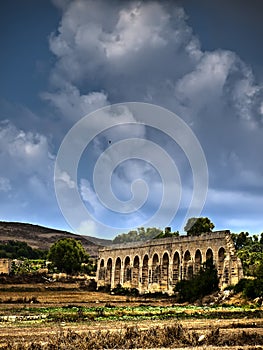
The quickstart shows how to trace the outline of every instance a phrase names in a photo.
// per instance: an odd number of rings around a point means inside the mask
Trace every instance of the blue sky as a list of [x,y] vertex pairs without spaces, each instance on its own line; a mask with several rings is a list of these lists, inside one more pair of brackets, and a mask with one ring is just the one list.
[[[234,232],[246,231],[257,233],[263,232],[263,160],[261,152],[263,148],[262,126],[263,118],[263,28],[261,0],[243,1],[118,1],[16,0],[3,0],[0,6],[0,47],[0,206],[1,220],[29,222],[107,238],[139,226],[170,224],[175,231],[183,226],[193,190],[193,170],[179,144],[156,129],[138,124],[135,116],[126,110],[115,118],[121,125],[100,132],[86,148],[80,159],[76,180],[64,170],[60,172],[59,185],[70,190],[77,188],[84,206],[91,215],[86,219],[80,216],[78,208],[72,203],[69,191],[65,197],[68,213],[75,218],[73,222],[63,216],[56,198],[53,177],[59,146],[72,127],[86,115],[103,107],[131,101],[149,103],[166,108],[181,118],[196,136],[205,156],[209,178],[206,201],[200,214],[211,218],[217,229],[230,229]],[[148,197],[143,200],[144,186],[138,189],[138,201],[144,204],[129,214],[125,213],[126,203],[114,212],[110,200],[105,194],[104,203],[109,199],[108,209],[99,201],[98,192],[106,193],[104,174],[111,174],[110,189],[120,201],[133,200],[131,184],[139,179],[148,185]],[[160,165],[160,157],[150,141],[165,150],[176,165],[180,179],[180,184],[171,163],[167,165],[166,172],[153,166],[155,160]],[[104,160],[96,176],[101,181],[95,189],[93,178],[95,166],[100,156],[112,148],[111,165]],[[100,130],[103,124],[101,115],[97,112],[87,126],[88,130]],[[119,165],[120,150],[116,148],[119,143],[127,153],[127,159]],[[164,203],[161,220],[148,221]],[[123,142],[131,138],[141,139],[133,147]],[[170,196],[162,203],[162,194],[165,188]],[[170,211],[174,211],[174,220],[167,222]],[[174,198],[175,193],[180,186],[181,198]],[[139,151],[137,159],[128,157]],[[111,120],[109,114],[105,120],[106,124]],[[115,171],[110,167],[117,164]],[[150,158],[154,153],[157,159]],[[164,127],[167,120],[163,117]]]

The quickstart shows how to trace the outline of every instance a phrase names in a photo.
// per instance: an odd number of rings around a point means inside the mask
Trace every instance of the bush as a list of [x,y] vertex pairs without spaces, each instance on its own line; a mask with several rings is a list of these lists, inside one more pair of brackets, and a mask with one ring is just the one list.
[[117,295],[135,296],[138,296],[139,295],[139,291],[135,288],[126,288],[122,287],[119,283],[117,286],[117,287],[112,290],[113,293]]
[[175,287],[174,291],[178,293],[179,301],[185,301],[192,302],[203,297],[212,293],[218,290],[218,285],[219,279],[218,281],[217,271],[214,265],[207,264],[206,269],[201,269],[199,273],[190,280],[183,280],[178,282]]
[[242,295],[247,298],[250,299],[254,299],[258,297],[262,297],[263,295],[263,279],[261,278],[258,278],[254,279],[241,279],[236,286],[235,285],[234,292],[237,293],[242,292]]

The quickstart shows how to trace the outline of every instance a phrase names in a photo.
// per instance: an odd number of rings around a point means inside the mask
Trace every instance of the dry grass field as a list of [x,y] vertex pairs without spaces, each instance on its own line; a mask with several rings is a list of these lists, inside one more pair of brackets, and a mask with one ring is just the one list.
[[261,307],[249,306],[208,306],[176,305],[172,299],[135,298],[88,291],[84,290],[79,283],[60,283],[56,282],[48,284],[0,285],[0,349],[18,349],[22,350],[31,349],[125,349],[132,348],[151,349],[171,348],[222,349],[263,349],[263,311]]

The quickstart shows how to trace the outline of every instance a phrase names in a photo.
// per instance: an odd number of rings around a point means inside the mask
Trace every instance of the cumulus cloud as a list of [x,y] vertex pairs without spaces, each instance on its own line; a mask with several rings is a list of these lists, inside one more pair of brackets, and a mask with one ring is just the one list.
[[[175,112],[193,128],[204,150],[208,163],[210,179],[210,187],[206,209],[208,213],[223,212],[227,204],[238,209],[232,212],[238,216],[238,210],[243,213],[245,208],[263,207],[258,195],[262,193],[263,162],[258,154],[262,148],[263,94],[262,84],[255,81],[252,70],[233,52],[225,50],[204,51],[201,44],[189,25],[183,9],[172,2],[150,1],[130,1],[52,0],[61,11],[61,21],[56,31],[49,36],[50,49],[55,58],[55,63],[50,75],[50,90],[43,92],[41,96],[59,116],[59,126],[63,131],[88,113],[115,102],[140,101],[161,105]],[[49,140],[42,132],[28,131],[17,122],[16,126],[9,123],[2,124],[0,131],[0,162],[6,165],[1,169],[0,190],[4,195],[14,195],[25,209],[29,206],[25,191],[47,202],[52,186],[54,159]],[[147,210],[138,210],[133,218],[123,215],[115,216],[101,207],[92,183],[92,176],[86,178],[80,169],[79,191],[82,199],[92,212],[109,223],[113,221],[133,227],[159,205],[162,188],[161,178],[148,163],[137,160],[128,161],[131,149],[127,148],[127,161],[117,167],[112,174],[111,184],[116,196],[126,200],[132,195],[131,183],[137,179],[143,179],[148,185],[150,195]],[[152,139],[171,154],[179,169],[184,182],[183,208],[190,202],[192,185],[189,170],[185,170],[187,161],[175,148],[174,144],[161,134],[140,126],[119,125],[100,134],[93,141],[88,152],[89,176],[97,159],[110,145],[129,138]],[[70,190],[64,199],[76,218],[74,226],[81,230],[100,233],[93,220],[82,220],[82,207],[71,207],[71,192],[79,186],[63,168],[57,178],[61,191]],[[89,124],[89,130],[104,130],[104,120],[112,119],[120,123],[137,122],[128,110],[121,110],[119,114],[93,119]],[[40,124],[38,118],[27,110],[20,111],[28,115],[28,124],[38,126],[45,131],[44,123]],[[110,172],[112,163],[116,163],[119,153],[113,151],[104,166],[105,173]],[[137,148],[143,153],[143,159],[151,159],[152,149],[146,145]],[[174,203],[172,195],[175,184],[171,181],[164,185],[171,189],[171,196],[165,204],[168,210]],[[25,185],[16,192],[17,184],[22,181]],[[236,218],[226,218],[224,222],[231,224]],[[72,145],[80,140],[75,138]],[[133,145],[132,152],[138,147]]]
[[[255,164],[255,151],[262,148],[261,132],[256,128],[262,124],[262,86],[255,84],[251,69],[233,52],[224,50],[202,51],[199,41],[188,24],[183,9],[171,3],[154,2],[133,2],[80,1],[74,2],[57,0],[53,2],[62,9],[62,18],[57,32],[50,35],[50,49],[56,57],[56,62],[50,77],[53,90],[42,94],[43,98],[50,101],[68,120],[75,121],[86,113],[110,103],[134,100],[155,103],[166,107],[176,112],[191,125],[203,147],[208,161],[211,191],[210,206],[214,204],[215,197],[218,206],[224,206],[227,197],[231,203],[232,189],[238,194],[234,203],[237,204],[244,191],[248,194],[252,187],[260,188],[263,169],[262,161]],[[160,188],[160,183],[145,164],[126,162],[113,173],[112,181],[118,194],[122,195],[120,188],[126,193],[130,193],[130,182],[136,177],[147,180],[151,189]],[[93,140],[97,156],[105,150],[105,139],[116,141],[127,138],[131,132],[131,128],[123,128],[108,130],[103,137]],[[83,199],[96,209],[96,203],[94,189],[83,180],[80,187]],[[154,138],[165,148],[173,147],[160,135]],[[213,193],[221,190],[228,191],[229,196],[214,197]],[[148,138],[150,134],[144,129],[140,129],[137,137]],[[150,155],[146,146],[143,151],[146,160]],[[94,127],[100,123],[99,119],[94,122]],[[177,163],[182,162],[181,157],[176,158]],[[189,192],[189,185],[185,191]]]
[[[116,2],[112,4],[105,1],[79,1],[70,3],[63,7],[63,16],[57,33],[50,36],[50,49],[58,59],[51,75],[51,81],[54,87],[54,92],[42,95],[64,111],[69,109],[67,98],[72,107],[76,105],[72,100],[76,101],[79,94],[85,96],[92,92],[102,94],[104,90],[110,102],[132,100],[151,101],[152,89],[160,91],[165,85],[170,86],[171,82],[193,69],[201,53],[198,40],[192,35],[191,28],[186,24],[183,10],[174,6],[168,9],[159,2]],[[76,106],[76,115],[80,116],[78,112],[79,106]],[[80,106],[84,106],[80,98],[78,102]],[[70,90],[73,96],[69,98]]]
[[[1,166],[0,189],[2,193],[1,210],[10,220],[19,217],[22,221],[24,216],[30,216],[34,222],[37,218],[41,221],[54,211],[54,202],[53,173],[54,159],[48,139],[42,134],[30,132],[25,132],[6,121],[0,123],[0,160]],[[43,206],[43,213],[42,220],[39,215],[39,209]],[[51,209],[47,207],[52,204]]]
[[85,95],[81,95],[78,89],[74,86],[70,84],[65,84],[65,86],[57,92],[52,93],[48,92],[43,92],[41,95],[42,98],[52,104],[66,120],[73,122],[78,120],[82,117],[91,112],[108,104],[107,97],[103,92],[92,92]]

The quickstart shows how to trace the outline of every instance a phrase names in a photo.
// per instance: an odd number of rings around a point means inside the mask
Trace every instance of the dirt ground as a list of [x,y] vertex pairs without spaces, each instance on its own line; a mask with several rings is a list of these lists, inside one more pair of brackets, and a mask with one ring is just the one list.
[[[107,331],[114,332],[124,332],[128,327],[135,328],[140,331],[144,331],[155,328],[163,328],[180,324],[187,333],[191,334],[196,334],[197,338],[204,339],[213,335],[213,332],[217,332],[218,339],[236,339],[243,338],[249,342],[244,341],[244,344],[232,345],[230,341],[228,346],[217,346],[216,341],[211,345],[207,344],[203,345],[201,339],[200,346],[184,347],[184,349],[215,349],[248,350],[263,349],[263,318],[255,318],[249,317],[239,318],[219,319],[191,318],[191,311],[189,317],[190,318],[178,320],[175,318],[164,320],[143,320],[129,321],[103,320],[99,321],[93,320],[89,320],[78,322],[51,322],[40,320],[34,320],[26,322],[20,322],[19,319],[12,321],[0,321],[0,349],[5,349],[4,345],[9,342],[13,342],[21,344],[31,342],[38,342],[46,344],[51,336],[58,337],[63,333],[73,332],[82,336],[89,332],[100,334]],[[90,307],[96,306],[103,307],[108,304],[116,306],[136,306],[141,304],[155,306],[169,306],[173,305],[174,301],[169,299],[151,299],[112,295],[104,293],[92,292],[81,290],[80,285],[75,283],[67,284],[57,282],[50,285],[43,284],[13,285],[9,285],[1,286],[0,295],[0,316],[11,315],[16,315],[17,309],[21,315],[28,306],[27,300],[31,308],[52,307],[57,307],[75,305]],[[249,339],[250,334],[255,340],[251,342]],[[38,301],[32,303],[30,300]],[[20,299],[25,301],[20,303]]]

